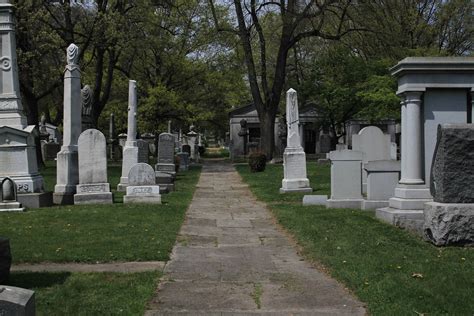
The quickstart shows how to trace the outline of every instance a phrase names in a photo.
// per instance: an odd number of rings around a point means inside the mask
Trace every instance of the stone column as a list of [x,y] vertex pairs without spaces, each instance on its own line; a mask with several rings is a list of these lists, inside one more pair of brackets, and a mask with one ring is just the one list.
[[405,177],[406,167],[405,169],[407,147],[406,142],[407,133],[406,130],[406,124],[407,120],[406,115],[406,105],[404,97],[403,100],[400,102],[401,106],[401,158],[400,156],[401,162],[401,178],[400,183],[402,183],[405,181],[406,175]]
[[136,139],[137,128],[136,121],[137,104],[136,81],[131,79],[129,82],[129,89],[128,112],[128,122],[127,139],[123,148],[122,175],[119,183],[117,189],[119,191],[125,191],[128,184],[128,175],[130,170],[134,165],[138,163],[138,147]]
[[67,49],[67,64],[64,75],[64,89],[63,138],[63,144],[60,151],[57,156],[57,183],[54,191],[53,200],[55,204],[74,204],[73,196],[76,192],[76,186],[79,182],[78,165],[78,148],[77,143],[82,129],[81,122],[81,109],[82,105],[81,92],[81,73],[78,65],[79,49],[75,44],[71,44]]
[[6,1],[0,1],[0,38],[1,42],[0,49],[0,84],[1,88],[0,95],[0,126],[8,126],[22,130],[27,126],[27,121],[23,111],[19,87],[18,72],[16,50],[15,27],[15,18],[13,12],[14,6]]
[[405,125],[401,124],[406,128],[402,131],[402,135],[405,134],[405,154],[402,154],[405,161],[403,166],[402,173],[404,177],[400,183],[405,184],[423,184],[424,182],[422,175],[422,155],[421,132],[421,92],[407,92],[405,95]]
[[287,131],[287,146],[285,149],[283,157],[284,163],[284,178],[282,181],[282,186],[279,193],[300,192],[311,192],[312,188],[310,187],[308,178],[307,178],[305,153],[301,145],[301,140],[299,132],[299,119],[297,95],[296,91],[292,89],[287,90],[286,105]]

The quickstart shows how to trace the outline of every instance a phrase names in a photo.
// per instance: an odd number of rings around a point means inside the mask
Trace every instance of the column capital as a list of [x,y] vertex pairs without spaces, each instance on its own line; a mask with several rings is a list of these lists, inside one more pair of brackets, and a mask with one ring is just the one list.
[[423,94],[423,92],[417,91],[407,91],[401,94],[405,103],[410,102],[421,102],[421,98]]

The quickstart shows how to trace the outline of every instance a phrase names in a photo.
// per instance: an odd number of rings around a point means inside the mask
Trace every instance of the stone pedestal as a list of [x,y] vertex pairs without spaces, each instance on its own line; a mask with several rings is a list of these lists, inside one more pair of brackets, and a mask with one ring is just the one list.
[[[117,191],[125,191],[128,184],[128,172],[132,166],[138,163],[138,147],[133,145],[137,142],[133,142],[129,143],[128,141],[123,149],[122,174],[122,175],[120,179],[120,182],[117,187]],[[126,172],[126,175],[123,174]]]
[[363,202],[362,191],[362,166],[363,152],[349,150],[345,149],[346,150],[340,150],[332,151],[328,154],[331,161],[331,197],[328,199],[326,204],[327,208],[355,208],[360,209]]
[[58,153],[57,158],[57,183],[54,190],[53,199],[54,204],[64,205],[65,204],[74,204],[74,195],[76,192],[76,186],[79,182],[78,165],[78,159],[77,144],[75,150],[70,151],[63,146],[63,149]]
[[161,204],[160,186],[156,185],[144,185],[142,186],[128,186],[126,190],[127,194],[124,198],[124,203],[144,203],[157,204]]
[[156,173],[155,171],[156,182],[160,187],[160,192],[163,193],[167,193],[171,192],[175,190],[174,180],[173,176],[168,173],[164,172],[161,172],[157,171]]
[[366,210],[387,207],[389,204],[389,200],[392,196],[395,189],[399,181],[400,169],[400,161],[388,160],[378,160],[376,161],[371,161],[365,164],[364,165],[364,169],[367,174],[367,198],[362,205],[362,209]]
[[306,173],[306,157],[304,152],[302,148],[289,148],[287,147],[283,155],[284,173],[284,178],[282,181],[282,186],[280,189],[280,193],[298,192],[302,192],[307,193],[312,192],[312,188],[310,186],[309,180]]
[[429,202],[425,204],[424,213],[424,224],[423,229],[424,237],[437,246],[454,245],[474,245],[474,203],[447,203]]
[[113,204],[113,195],[110,191],[110,187],[109,183],[94,183],[92,184],[80,184],[76,187],[77,192],[74,196],[74,204]]
[[17,202],[0,202],[0,212],[21,212],[25,211],[25,208],[23,208],[21,203]]

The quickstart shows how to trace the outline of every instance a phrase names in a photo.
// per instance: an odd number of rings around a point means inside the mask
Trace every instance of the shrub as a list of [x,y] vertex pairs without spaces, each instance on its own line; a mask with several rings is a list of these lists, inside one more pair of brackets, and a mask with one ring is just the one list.
[[264,153],[260,152],[254,152],[249,155],[249,162],[250,170],[253,172],[261,172],[265,170],[266,164],[266,156]]
[[198,151],[201,157],[202,156],[205,154],[206,150],[207,149],[203,146],[199,146],[198,149]]

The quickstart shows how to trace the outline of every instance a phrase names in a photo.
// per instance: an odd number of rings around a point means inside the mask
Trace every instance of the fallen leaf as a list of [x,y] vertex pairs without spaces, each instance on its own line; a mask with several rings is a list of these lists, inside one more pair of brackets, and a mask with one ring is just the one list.
[[412,273],[412,277],[417,278],[423,278],[423,275],[420,273]]

